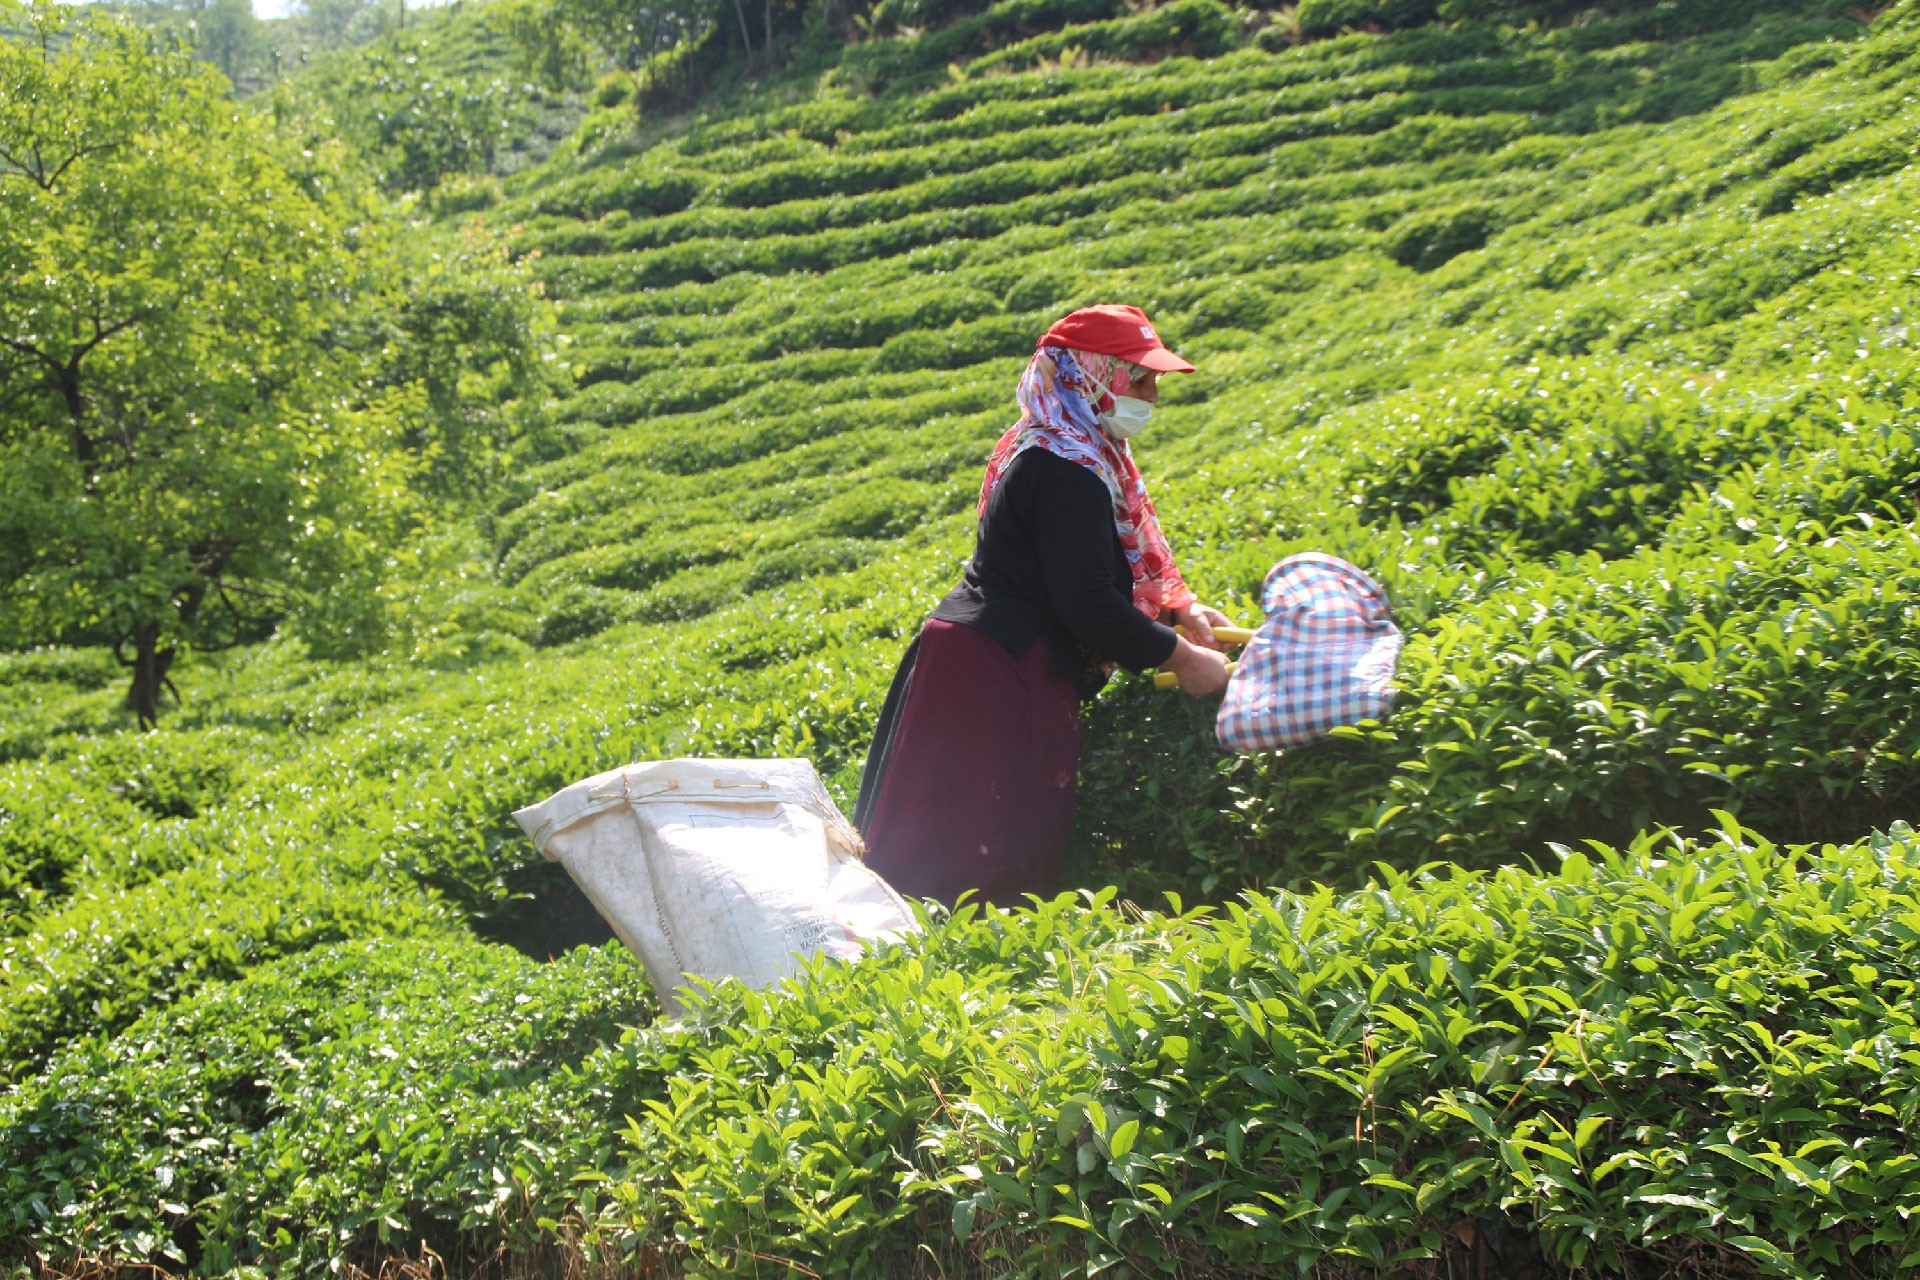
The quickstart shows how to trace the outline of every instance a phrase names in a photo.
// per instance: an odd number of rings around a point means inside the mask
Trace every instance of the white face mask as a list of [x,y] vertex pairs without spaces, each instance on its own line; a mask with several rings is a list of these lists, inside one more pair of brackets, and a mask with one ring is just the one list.
[[1151,416],[1153,405],[1149,402],[1132,396],[1114,395],[1110,393],[1114,408],[1106,412],[1096,411],[1096,418],[1108,435],[1119,442],[1129,440],[1145,428]]
[[1125,441],[1139,433],[1148,423],[1153,407],[1150,402],[1129,396],[1112,396],[1114,407],[1110,412],[1096,414],[1097,418],[1108,434],[1116,440]]

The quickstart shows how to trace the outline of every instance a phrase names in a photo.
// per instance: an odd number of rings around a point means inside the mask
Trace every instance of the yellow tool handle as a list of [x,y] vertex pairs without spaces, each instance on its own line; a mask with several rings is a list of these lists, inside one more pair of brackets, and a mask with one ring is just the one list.
[[[1228,626],[1217,626],[1212,629],[1215,639],[1225,644],[1243,644],[1251,640],[1255,633],[1254,629]],[[1188,629],[1183,626],[1175,628],[1182,635],[1188,634]]]
[[[1217,626],[1211,629],[1215,639],[1224,644],[1246,644],[1255,634],[1254,629],[1228,626]],[[1178,688],[1178,677],[1174,672],[1162,671],[1154,674],[1153,683],[1158,688]],[[1234,671],[1236,664],[1228,661],[1227,668],[1229,675]],[[1175,629],[1182,635],[1188,634],[1188,630],[1184,625]]]
[[[1153,684],[1159,688],[1173,688],[1178,687],[1178,676],[1172,671],[1160,671],[1153,676]],[[1230,676],[1235,669],[1237,664],[1230,662],[1226,664],[1227,671]]]

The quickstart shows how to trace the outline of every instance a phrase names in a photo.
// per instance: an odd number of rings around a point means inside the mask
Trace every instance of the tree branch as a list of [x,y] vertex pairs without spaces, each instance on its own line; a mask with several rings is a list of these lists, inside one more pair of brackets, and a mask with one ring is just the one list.
[[54,389],[51,379],[31,380],[23,374],[17,381],[11,376],[15,367],[25,370],[28,362],[22,361],[18,366],[0,366],[0,384],[6,384],[11,388],[0,394],[0,415],[4,415],[29,394]]
[[71,357],[71,363],[76,364],[104,341],[127,329],[144,322],[148,314],[143,310],[139,310],[112,324],[104,325],[97,313],[91,318],[96,336],[82,345]]
[[227,591],[232,591],[266,600],[275,603],[288,603],[292,598],[286,593],[268,588],[256,587],[248,587],[221,579],[215,578],[210,580],[223,597]]
[[92,318],[94,336],[80,344],[64,364],[53,356],[37,347],[0,334],[0,344],[19,353],[40,361],[58,373],[66,373],[70,365],[76,365],[106,340],[145,321],[147,313],[143,308],[112,324],[105,324],[97,315]]
[[233,592],[256,597],[277,604],[284,604],[289,598],[283,594],[266,589],[245,586],[217,577],[209,577],[208,582],[232,619],[232,638],[224,645],[203,645],[189,639],[188,644],[198,652],[213,653],[239,644],[241,628],[247,620],[229,594]]
[[240,612],[227,592],[227,585],[218,579],[213,579],[212,585],[221,603],[227,611],[232,623],[231,639],[224,645],[202,645],[189,639],[189,643],[197,652],[217,652],[221,649],[236,646],[239,642],[240,628],[244,620]]
[[37,144],[33,147],[32,164],[28,164],[6,148],[0,146],[0,161],[9,167],[0,167],[0,177],[19,176],[32,182],[50,194],[65,172],[78,161],[96,153],[117,149],[123,144],[117,140],[76,147],[50,174],[46,172],[45,161],[41,156]]
[[49,355],[37,348],[10,338],[0,335],[0,344],[30,358],[39,360],[57,373],[64,372],[64,367]]

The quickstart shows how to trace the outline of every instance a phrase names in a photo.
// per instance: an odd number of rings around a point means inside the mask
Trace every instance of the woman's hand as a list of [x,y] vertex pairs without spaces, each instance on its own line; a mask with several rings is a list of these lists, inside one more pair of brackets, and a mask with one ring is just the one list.
[[1204,649],[1221,650],[1225,647],[1213,635],[1213,627],[1232,625],[1230,617],[1211,606],[1196,601],[1171,611],[1171,616],[1174,624],[1185,628],[1188,638]]
[[1181,636],[1176,642],[1175,651],[1162,666],[1162,670],[1172,672],[1178,679],[1181,689],[1188,694],[1198,696],[1220,693],[1227,687],[1229,676],[1226,660],[1221,653],[1213,649],[1203,648]]

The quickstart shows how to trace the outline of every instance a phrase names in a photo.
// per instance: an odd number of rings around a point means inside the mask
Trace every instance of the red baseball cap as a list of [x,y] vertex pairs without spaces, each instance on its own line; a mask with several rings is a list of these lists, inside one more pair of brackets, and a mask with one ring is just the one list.
[[1057,321],[1039,340],[1038,346],[1062,346],[1116,357],[1158,372],[1194,372],[1196,367],[1164,347],[1144,312],[1130,305],[1100,304],[1080,309]]

